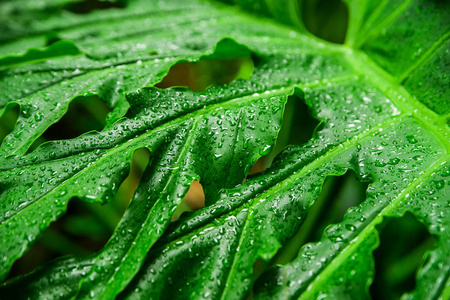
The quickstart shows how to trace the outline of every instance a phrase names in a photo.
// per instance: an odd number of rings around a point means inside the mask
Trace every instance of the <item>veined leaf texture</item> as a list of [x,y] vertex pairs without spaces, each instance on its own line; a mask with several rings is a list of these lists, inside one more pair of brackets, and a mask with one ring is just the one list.
[[[0,117],[18,106],[19,114],[13,130],[5,136],[0,148],[0,254],[0,299],[249,299],[366,299],[375,276],[373,252],[379,245],[379,227],[386,219],[412,214],[437,241],[426,254],[415,276],[416,287],[404,294],[402,299],[448,299],[450,295],[450,153],[449,126],[450,110],[449,69],[450,3],[443,1],[348,1],[348,29],[344,44],[333,44],[309,34],[302,17],[303,1],[275,0],[213,2],[197,0],[145,1],[91,1],[92,9],[84,9],[89,1],[59,0],[7,0],[0,2]],[[150,152],[149,162],[128,208],[104,248],[86,257],[62,257],[43,265],[30,274],[6,280],[12,266],[42,235],[51,224],[65,214],[70,199],[106,203],[111,201],[129,171],[133,153],[144,147]],[[368,187],[362,202],[348,209],[342,221],[326,227],[319,241],[305,244],[291,262],[269,266],[272,259],[304,223],[327,178],[343,175],[350,171]],[[225,84],[211,85],[203,91],[194,91],[186,87],[156,88],[175,64],[222,60],[226,64],[238,59],[253,60],[253,73]],[[75,138],[50,141],[30,151],[30,146],[50,127],[65,115],[72,100],[81,97],[96,97],[110,108],[103,131],[91,131]],[[246,177],[257,160],[274,148],[288,108],[288,98],[307,104],[309,114],[319,123],[308,142],[285,147],[265,172]],[[205,193],[205,207],[170,222],[193,181],[199,180]],[[267,262],[261,275],[255,273],[255,264]]]

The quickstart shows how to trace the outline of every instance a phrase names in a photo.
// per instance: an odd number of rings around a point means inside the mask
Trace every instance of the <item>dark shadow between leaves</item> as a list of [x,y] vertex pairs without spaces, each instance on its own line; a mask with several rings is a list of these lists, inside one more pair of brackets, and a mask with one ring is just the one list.
[[284,264],[293,260],[297,255],[299,250],[308,243],[317,242],[320,240],[324,231],[329,225],[341,222],[349,208],[359,205],[365,200],[368,183],[359,181],[354,171],[349,171],[341,176],[336,176],[328,177],[323,186],[321,194],[315,202],[310,208],[306,219],[295,236],[289,240],[286,244],[277,254],[273,259],[272,264]]
[[[284,244],[270,262],[257,261],[254,267],[254,271],[255,279],[270,266],[289,263],[297,256],[300,249],[306,244],[319,241],[324,231],[329,225],[341,222],[349,208],[356,206],[364,201],[368,183],[359,181],[354,171],[349,171],[341,176],[332,176],[327,178],[323,185],[321,194],[310,208],[306,219],[296,234]],[[255,282],[255,286],[259,283]]]
[[111,112],[111,108],[99,99],[97,95],[84,97],[84,96],[77,97],[70,102],[68,110],[58,122],[50,126],[30,147],[26,153],[30,153],[40,145],[48,141],[71,139],[93,130],[100,131],[104,128],[105,124],[106,116]]
[[314,35],[325,40],[335,43],[343,44],[345,40],[348,23],[348,8],[345,2],[341,0],[311,0],[307,1],[299,1],[299,6],[301,6],[302,15],[302,19],[306,28]]
[[51,223],[40,239],[18,260],[14,264],[7,279],[28,273],[44,263],[61,256],[70,255],[77,257],[84,257],[94,253],[101,249],[107,242],[123,215],[149,162],[150,152],[145,148],[137,149],[133,154],[129,175],[121,184],[118,190],[111,201],[104,205],[83,201],[78,198],[74,198],[70,200],[65,215],[61,217],[55,222]]
[[71,12],[77,14],[87,14],[95,10],[101,10],[115,8],[125,8],[127,1],[123,0],[122,1],[116,0],[104,1],[106,0],[85,0],[83,1],[78,1],[73,3],[69,3],[64,6],[63,5],[63,9]]
[[191,212],[196,211],[204,207],[205,207],[205,196],[202,185],[199,181],[195,180],[192,183],[188,191],[182,201],[177,208],[172,217],[171,222],[177,221],[184,212]]
[[57,32],[47,32],[45,36],[45,41],[46,39],[45,46],[47,47],[61,40]]
[[161,82],[157,83],[155,86],[159,88],[165,88],[181,86],[188,87],[194,91],[201,92],[211,85],[224,85],[238,79],[249,79],[253,72],[254,66],[253,60],[249,57],[243,57],[245,58],[222,59],[202,59],[197,62],[192,63],[188,62],[180,62],[171,67],[168,73]]
[[255,164],[249,173],[250,175],[262,172],[271,166],[273,159],[288,145],[303,145],[311,139],[316,128],[321,123],[310,114],[308,105],[301,99],[294,95],[293,95],[288,98],[285,108],[282,125],[275,145],[272,151],[268,154],[261,157]]
[[413,214],[406,212],[401,218],[387,218],[377,228],[380,233],[380,245],[373,253],[375,260],[375,277],[370,289],[372,299],[381,299],[385,300],[396,299],[400,299],[404,293],[412,291],[416,285],[415,278],[418,269],[424,259],[424,254],[435,247],[436,240],[427,230],[424,225],[415,218]]
[[[111,207],[115,204],[109,203],[101,208],[99,203],[87,203],[77,198],[72,198],[69,202],[65,215],[61,217],[55,222],[51,223],[42,236],[24,255],[13,264],[8,279],[31,272],[37,267],[45,263],[61,256],[70,255],[77,257],[84,257],[97,251],[106,243],[108,238],[112,232],[111,228],[115,222],[117,213]],[[98,213],[102,209],[106,210],[104,214]]]
[[19,117],[20,109],[19,105],[15,104],[12,105],[8,106],[7,106],[5,111],[3,115],[1,116],[0,117],[0,145],[1,145],[4,139],[8,134],[12,132],[16,124],[18,117]]

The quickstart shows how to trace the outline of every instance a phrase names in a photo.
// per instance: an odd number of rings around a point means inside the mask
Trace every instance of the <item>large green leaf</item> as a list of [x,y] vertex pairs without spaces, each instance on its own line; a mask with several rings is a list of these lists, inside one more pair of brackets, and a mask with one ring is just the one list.
[[[169,298],[202,298],[243,299],[253,290],[254,298],[366,298],[374,275],[372,252],[378,245],[377,225],[387,217],[412,212],[438,240],[417,274],[417,286],[406,298],[446,298],[449,294],[450,256],[449,181],[449,31],[449,4],[437,1],[348,1],[350,15],[346,46],[327,43],[308,34],[300,18],[301,1],[238,1],[244,9],[275,19],[259,18],[234,6],[202,1],[129,1],[124,9],[99,10],[79,15],[66,10],[69,1],[44,1],[27,6],[27,1],[2,2],[3,10],[21,12],[0,25],[11,30],[1,35],[0,115],[19,104],[20,113],[16,126],[0,146],[0,203],[2,240],[0,274],[4,280],[15,260],[24,254],[50,224],[65,212],[69,200],[76,196],[88,201],[109,201],[125,177],[134,151],[144,147],[150,150],[150,162],[126,212],[106,246],[88,258],[63,258],[43,266],[33,273],[6,282],[1,289],[3,294],[47,298]],[[255,282],[253,267],[258,258],[268,262],[304,222],[327,177],[342,174],[353,169],[360,180],[369,183],[364,203],[350,209],[341,223],[328,226],[319,242],[305,245],[291,263],[270,268]],[[201,93],[184,88],[159,89],[154,87],[176,62],[215,59],[227,60],[252,56],[255,62],[254,74],[247,80],[238,80],[223,86],[213,86]],[[112,109],[102,132],[91,132],[74,139],[49,142],[26,154],[29,147],[47,128],[62,117],[75,97],[96,95]],[[286,147],[269,169],[242,182],[257,159],[274,147],[287,97],[291,95],[308,105],[310,114],[322,122],[307,144]],[[206,196],[206,207],[171,224],[170,220],[193,180],[201,180]],[[65,40],[45,47],[51,37]],[[130,107],[132,117],[123,117]]]

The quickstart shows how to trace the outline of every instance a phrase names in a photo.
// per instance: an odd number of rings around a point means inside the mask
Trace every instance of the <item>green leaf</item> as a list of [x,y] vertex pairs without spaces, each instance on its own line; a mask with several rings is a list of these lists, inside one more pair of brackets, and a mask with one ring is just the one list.
[[[416,288],[404,294],[405,299],[446,298],[449,294],[450,216],[448,201],[450,195],[449,134],[450,95],[448,82],[449,42],[449,7],[445,1],[348,1],[349,25],[345,46],[329,43],[308,34],[301,18],[302,1],[234,1],[243,7],[204,1],[168,1],[152,3],[131,0],[124,9],[95,10],[85,15],[59,9],[42,20],[34,19],[27,31],[13,29],[0,46],[0,61],[16,60],[0,73],[0,116],[13,105],[21,106],[17,124],[0,146],[0,237],[0,278],[5,279],[14,261],[24,254],[52,222],[65,213],[69,200],[75,196],[87,201],[110,202],[129,170],[131,157],[135,150],[146,147],[150,152],[150,161],[126,212],[105,247],[85,258],[63,257],[37,268],[33,273],[6,281],[0,288],[2,294],[47,299],[79,298],[192,299],[246,299],[251,293],[256,299],[299,298],[368,298],[375,271],[372,253],[378,246],[378,225],[386,218],[410,212],[438,239],[435,248],[427,253],[416,275]],[[360,180],[369,184],[364,202],[348,210],[342,222],[327,226],[320,241],[304,245],[291,263],[271,266],[270,261],[303,224],[327,177],[343,174],[352,169]],[[176,63],[236,59],[252,57],[255,70],[249,79],[240,79],[224,85],[214,85],[199,93],[183,87],[160,89],[155,87]],[[74,139],[50,141],[27,153],[32,143],[63,116],[73,98],[94,95],[112,109],[101,132],[89,132]],[[284,148],[267,171],[246,177],[257,159],[274,148],[288,96],[307,103],[311,115],[320,122],[309,142]],[[194,180],[200,180],[206,195],[205,207],[170,223],[174,213]],[[71,41],[81,51],[67,56],[48,54],[37,57],[23,47],[41,47],[54,31],[60,39]],[[0,26],[24,26],[39,8],[31,10]],[[257,279],[253,265],[261,260],[268,264]],[[18,7],[24,3],[4,2],[0,6]]]
[[[242,181],[244,175],[264,150],[275,143],[275,133],[279,130],[284,102],[291,91],[282,89],[260,96],[249,95],[246,89],[250,83],[237,82],[234,88],[241,88],[240,92],[231,91],[218,95],[218,87],[213,87],[204,93],[197,93],[184,89],[160,90],[154,88],[140,89],[127,95],[134,118],[120,120],[107,130],[85,134],[77,139],[48,143],[25,157],[13,156],[5,158],[2,163],[5,183],[9,181],[7,198],[2,203],[9,212],[2,221],[2,229],[9,245],[4,255],[8,257],[17,257],[24,249],[20,245],[23,238],[20,234],[26,222],[28,243],[37,237],[41,230],[64,211],[68,201],[75,195],[87,199],[108,199],[124,177],[134,150],[145,147],[160,158],[152,157],[151,178],[159,177],[159,188],[153,183],[151,187],[154,200],[149,199],[149,191],[142,194],[142,201],[149,211],[140,221],[148,224],[149,228],[136,220],[136,215],[130,216],[137,226],[135,234],[140,237],[145,231],[144,239],[150,239],[144,248],[150,247],[170,221],[171,215],[192,181],[204,176],[205,194],[214,194],[222,187],[233,186]],[[230,40],[221,40],[211,57],[226,51],[227,56],[249,54],[248,50]],[[37,178],[30,165],[38,166],[43,171],[60,174],[58,180],[50,183],[47,178]],[[125,215],[121,231],[132,231]],[[204,165],[224,168],[224,172],[216,172],[212,169],[205,169]],[[268,111],[268,99],[279,102]],[[80,178],[90,178],[80,191]],[[225,172],[228,168],[236,175],[228,178]],[[248,127],[254,133],[250,136],[242,131]],[[244,149],[238,153],[234,153],[234,147]],[[48,120],[43,120],[43,128],[49,124]],[[32,94],[29,101],[36,100],[36,95]],[[153,219],[158,219],[160,224],[155,226]],[[42,214],[42,205],[49,213]],[[38,106],[33,118],[40,112]],[[216,131],[219,125],[223,126],[221,131]],[[6,271],[10,265],[5,265],[2,269]],[[153,230],[156,237],[150,237]],[[167,201],[175,201],[171,206]],[[94,77],[88,73],[86,77]]]

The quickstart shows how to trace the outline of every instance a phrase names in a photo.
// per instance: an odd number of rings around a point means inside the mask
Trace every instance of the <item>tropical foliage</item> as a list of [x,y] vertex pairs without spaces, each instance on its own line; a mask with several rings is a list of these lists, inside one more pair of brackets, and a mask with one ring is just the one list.
[[[309,1],[276,0],[215,2],[196,0],[146,1],[8,0],[0,2],[0,115],[4,125],[0,154],[0,256],[1,298],[60,299],[72,298],[191,299],[302,298],[364,299],[373,296],[413,299],[448,299],[450,295],[450,154],[449,126],[450,4],[445,1],[348,1],[338,7],[348,9],[348,26],[345,15],[332,21],[327,33],[320,32],[320,8]],[[25,276],[7,277],[14,263],[51,229],[51,224],[62,218],[75,199],[106,204],[96,208],[94,220],[79,218],[68,226],[72,233],[79,229],[92,235],[101,220],[112,216],[111,207],[132,167],[133,153],[143,153],[144,171],[127,209],[104,246],[94,253],[82,251],[47,262]],[[186,196],[191,186],[200,184],[205,197],[203,208],[183,214]],[[77,100],[100,122],[72,114],[66,126],[61,124]],[[347,29],[344,44],[332,43],[312,35],[309,30],[336,42],[333,27]],[[378,247],[393,256],[386,272],[379,268]],[[410,275],[414,285],[396,292],[395,285]],[[256,162],[271,166],[265,170],[248,176]],[[394,285],[389,295],[376,290],[380,283],[385,286]],[[55,248],[66,239],[45,238]],[[74,242],[68,248],[78,249]]]

